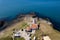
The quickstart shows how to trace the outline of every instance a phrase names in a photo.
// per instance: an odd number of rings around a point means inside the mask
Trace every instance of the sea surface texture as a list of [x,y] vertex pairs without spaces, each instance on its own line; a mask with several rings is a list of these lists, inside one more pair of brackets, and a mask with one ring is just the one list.
[[22,12],[27,13],[25,12],[34,11],[39,12],[39,14],[37,13],[38,16],[42,16],[41,15],[45,17],[49,17],[53,23],[56,27],[54,27],[60,30],[60,0],[0,0],[0,19],[8,17],[11,18],[9,19],[13,18],[18,14]]

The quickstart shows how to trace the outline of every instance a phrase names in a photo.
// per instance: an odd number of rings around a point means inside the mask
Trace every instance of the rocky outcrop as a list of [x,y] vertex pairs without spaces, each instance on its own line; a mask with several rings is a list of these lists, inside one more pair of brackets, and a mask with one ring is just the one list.
[[5,21],[0,21],[0,27],[2,27],[5,23]]

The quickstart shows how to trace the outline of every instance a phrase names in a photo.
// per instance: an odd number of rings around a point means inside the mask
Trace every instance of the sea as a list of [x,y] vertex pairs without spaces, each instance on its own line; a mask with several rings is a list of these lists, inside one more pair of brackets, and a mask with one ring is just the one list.
[[54,28],[60,31],[60,0],[0,0],[0,20],[3,20],[5,17],[7,21],[10,20],[14,19],[16,16],[17,15],[23,13],[31,12],[32,11],[37,12],[37,14],[36,12],[37,16],[44,18],[49,18],[54,25]]

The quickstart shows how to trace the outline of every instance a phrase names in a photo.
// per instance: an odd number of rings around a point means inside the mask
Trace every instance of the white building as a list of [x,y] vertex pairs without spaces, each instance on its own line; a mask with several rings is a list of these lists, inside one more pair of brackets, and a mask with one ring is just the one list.
[[49,36],[43,36],[43,40],[51,40]]
[[18,37],[20,37],[20,32],[15,32],[17,33],[13,34],[13,36]]

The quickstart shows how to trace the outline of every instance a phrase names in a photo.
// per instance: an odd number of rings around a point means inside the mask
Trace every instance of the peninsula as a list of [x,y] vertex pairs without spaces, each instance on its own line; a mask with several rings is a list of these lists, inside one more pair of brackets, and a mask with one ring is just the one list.
[[0,40],[60,40],[60,32],[54,29],[53,26],[52,22],[48,21],[50,20],[46,18],[47,19],[40,18],[37,16],[36,16],[35,12],[31,12],[27,14],[21,14],[17,16],[17,18],[12,21],[8,23],[7,22],[8,26],[6,28],[1,31],[0,32]]

